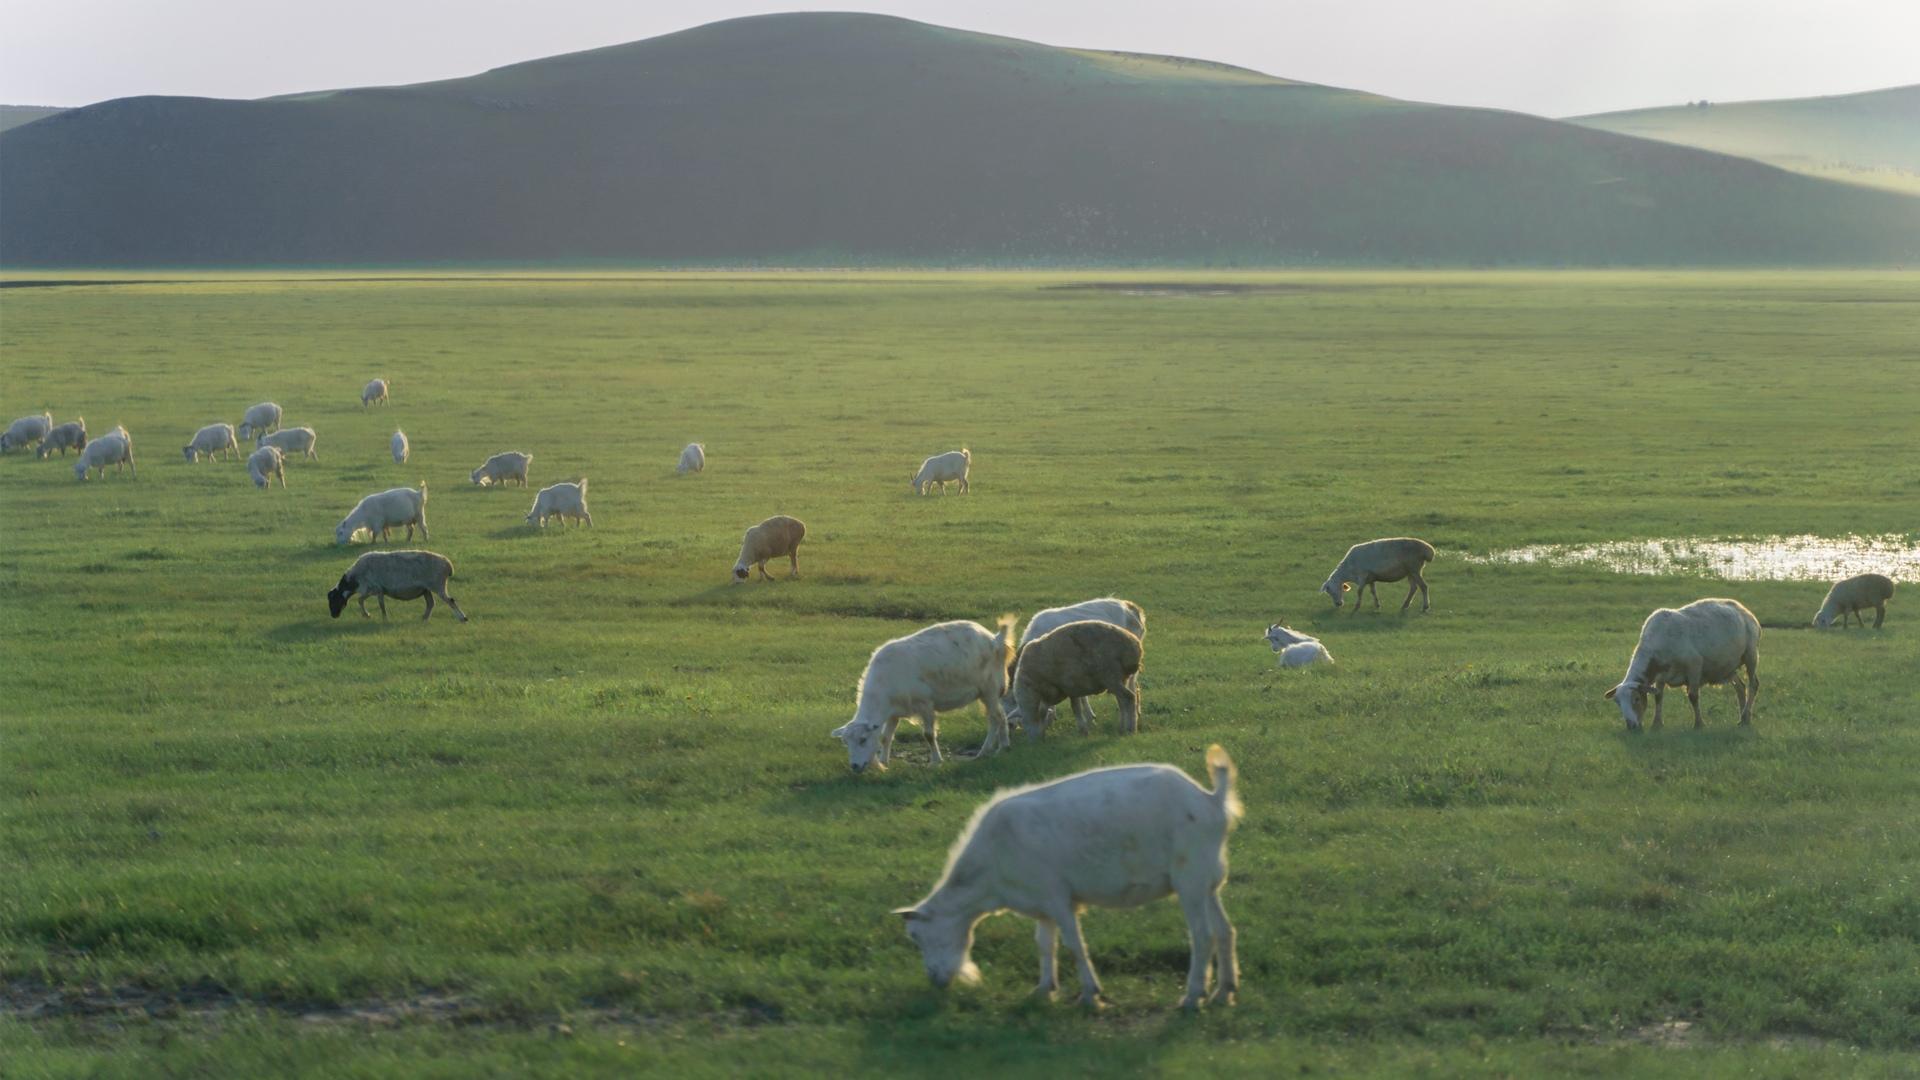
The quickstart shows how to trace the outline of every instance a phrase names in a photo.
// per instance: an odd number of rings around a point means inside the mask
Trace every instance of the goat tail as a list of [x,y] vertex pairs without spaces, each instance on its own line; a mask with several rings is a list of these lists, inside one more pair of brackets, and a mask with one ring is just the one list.
[[1001,615],[997,622],[998,630],[995,641],[999,651],[1000,667],[1004,670],[1011,665],[1015,655],[1015,628],[1017,624],[1017,617],[1010,613]]
[[1219,744],[1212,744],[1206,752],[1206,762],[1210,771],[1214,787],[1213,795],[1217,803],[1221,806],[1230,826],[1243,816],[1244,809],[1235,789],[1237,770],[1227,752]]

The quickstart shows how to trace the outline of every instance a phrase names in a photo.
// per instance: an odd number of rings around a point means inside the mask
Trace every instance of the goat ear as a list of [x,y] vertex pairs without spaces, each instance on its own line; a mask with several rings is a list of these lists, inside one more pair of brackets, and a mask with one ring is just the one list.
[[851,725],[847,724],[835,729],[830,733],[830,737],[838,739],[844,739],[848,730]]
[[1618,686],[1617,686],[1607,690],[1603,697],[1609,701],[1615,699],[1619,688]]
[[892,913],[901,917],[903,920],[910,921],[917,919],[924,918],[921,912],[916,908],[910,907],[894,909]]

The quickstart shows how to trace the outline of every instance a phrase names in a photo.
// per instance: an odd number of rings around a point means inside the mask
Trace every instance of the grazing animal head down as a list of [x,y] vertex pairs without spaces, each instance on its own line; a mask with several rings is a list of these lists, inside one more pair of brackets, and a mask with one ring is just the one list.
[[1320,589],[1331,598],[1336,608],[1344,606],[1343,594],[1352,589],[1351,582],[1337,579],[1337,576],[1330,576]]
[[863,772],[869,765],[874,763],[874,757],[878,750],[880,741],[880,733],[877,726],[856,721],[852,721],[829,733],[844,743],[848,751],[850,769],[857,774]]
[[344,609],[349,599],[357,590],[357,585],[350,576],[343,576],[337,586],[328,592],[327,596],[331,617],[338,618]]
[[737,564],[733,570],[733,577],[736,582],[747,580],[750,575],[749,569],[743,564]]
[[349,521],[344,521],[336,527],[336,545],[345,545],[349,543],[356,529]]
[[1641,731],[1641,716],[1644,710],[1648,694],[1646,684],[1639,683],[1631,684],[1623,682],[1605,693],[1604,698],[1614,701],[1619,707],[1629,731]]
[[903,920],[908,936],[921,950],[926,971],[935,988],[945,989],[956,981],[964,985],[974,985],[980,982],[979,970],[970,958],[975,922],[963,917],[932,912],[919,908],[903,908],[895,911]]

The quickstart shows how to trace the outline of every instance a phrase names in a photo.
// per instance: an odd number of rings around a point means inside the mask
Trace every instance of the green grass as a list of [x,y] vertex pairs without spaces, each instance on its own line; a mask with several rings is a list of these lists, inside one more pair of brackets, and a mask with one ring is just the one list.
[[[1462,553],[1524,543],[1693,534],[1909,532],[1920,500],[1919,284],[1910,274],[1244,275],[1268,291],[1195,298],[1047,288],[1076,278],[1023,275],[179,281],[0,293],[0,401],[133,431],[140,476],[79,485],[60,463],[0,458],[0,1054],[9,1075],[764,1073],[1202,1071],[1417,1075],[1911,1075],[1920,1046],[1920,645],[1905,585],[1881,633],[1807,631],[1820,583],[1729,583],[1466,563]],[[1086,935],[1115,1008],[1096,1016],[1030,1001],[1031,929],[1008,916],[982,928],[983,987],[937,995],[888,910],[922,895],[971,809],[995,789],[1107,763],[1166,760],[1194,772],[1212,741],[1235,755],[1247,805],[1225,901],[1239,929],[1244,988],[1238,1009],[1176,1016],[1186,948],[1177,904],[1090,915]],[[1141,735],[1055,733],[998,758],[930,768],[911,733],[890,773],[853,778],[834,739],[870,649],[938,618],[991,618],[1112,592],[1142,602],[1150,619]],[[1708,725],[1628,736],[1607,701],[1649,609],[1719,593],[1741,597],[1765,622],[1755,728],[1737,730],[1730,691],[1707,694]],[[472,622],[327,619],[323,595],[356,552],[332,546],[332,526],[364,492],[428,479],[430,525]],[[1349,542],[1407,532],[1436,543],[1432,615],[1335,614],[1315,589]],[[197,427],[269,397],[319,433],[320,462],[289,465],[289,491],[255,492],[239,465],[184,465],[177,449]],[[465,485],[489,452],[532,451],[535,485],[589,475],[594,530],[527,529],[528,494]],[[800,582],[727,584],[741,530],[776,511],[809,523]],[[912,498],[907,480],[923,455],[965,444],[975,452],[972,496]],[[1338,668],[1279,673],[1259,635],[1276,618],[1324,637]],[[393,405],[363,413],[357,392],[375,374],[393,380]],[[952,748],[984,735],[978,709],[944,718]],[[706,474],[673,476],[679,446],[706,442]],[[412,437],[410,466],[386,457],[396,423]]]

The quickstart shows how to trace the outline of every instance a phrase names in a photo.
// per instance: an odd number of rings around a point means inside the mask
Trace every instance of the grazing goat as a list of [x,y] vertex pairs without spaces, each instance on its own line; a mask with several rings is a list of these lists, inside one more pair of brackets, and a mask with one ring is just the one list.
[[247,460],[247,468],[250,477],[257,487],[263,489],[268,488],[272,479],[277,478],[285,491],[284,455],[277,446],[260,444]]
[[511,480],[517,480],[523,488],[528,487],[528,477],[532,456],[524,452],[511,451],[494,454],[470,474],[471,483],[480,486],[502,485]]
[[407,540],[411,540],[416,524],[423,539],[429,538],[424,512],[428,497],[427,486],[423,479],[418,489],[397,488],[365,496],[336,527],[336,543],[345,546],[358,531],[367,530],[372,541],[387,539],[392,529],[404,525],[407,529]]
[[50,411],[36,416],[25,416],[14,420],[0,436],[0,453],[33,445],[45,439],[52,428],[52,417]]
[[36,449],[36,458],[43,460],[57,449],[64,459],[69,448],[80,452],[88,444],[84,418],[79,418],[73,421],[58,425],[50,429],[46,437]]
[[403,431],[396,430],[390,438],[390,447],[391,455],[395,463],[405,465],[410,455],[410,446],[408,438]]
[[676,473],[699,473],[704,470],[705,458],[703,443],[690,443],[682,451],[676,469]]
[[948,482],[958,482],[961,493],[968,493],[971,456],[969,449],[963,449],[936,455],[924,460],[913,480],[913,490],[915,494],[926,494],[937,483],[943,496]]
[[130,436],[123,427],[117,429],[89,442],[81,452],[74,466],[76,478],[82,481],[89,480],[89,471],[97,469],[103,480],[106,465],[113,465],[118,473],[124,465],[137,479],[137,469],[134,464]]
[[991,753],[1010,745],[1007,721],[999,703],[1006,690],[1006,666],[1013,649],[1013,617],[1001,619],[998,634],[965,619],[941,623],[883,644],[873,652],[861,679],[854,718],[830,734],[847,746],[850,768],[859,774],[871,763],[884,770],[899,719],[921,723],[931,746],[931,762],[938,765],[942,760],[937,737],[937,713],[961,708],[981,700],[989,718],[989,734],[979,753]]
[[[1647,694],[1651,690],[1655,703],[1654,726],[1661,726],[1664,687],[1685,686],[1698,728],[1703,726],[1698,693],[1702,686],[1731,683],[1739,702],[1742,726],[1750,725],[1753,705],[1758,693],[1757,654],[1760,626],[1753,614],[1736,600],[1711,598],[1696,601],[1678,609],[1657,609],[1645,620],[1625,678],[1603,696],[1616,702],[1629,730],[1639,732]],[[1743,686],[1737,673],[1744,665],[1748,683]]]
[[[1085,620],[1103,621],[1128,630],[1137,637],[1144,638],[1145,624],[1143,609],[1133,602],[1117,598],[1107,597],[1040,611],[1031,618],[1021,633],[1014,662],[1009,671],[1010,691],[1013,680],[1013,669],[1018,664],[1018,650],[1023,650],[1030,641],[1068,623]],[[1074,697],[1070,703],[1082,731],[1086,731],[1096,719],[1090,705],[1084,697]],[[1019,719],[1016,704],[1010,696],[1002,704],[1011,719]],[[1053,717],[1048,717],[1046,723],[1050,725]]]
[[[915,906],[897,909],[935,987],[980,981],[970,955],[976,925],[989,916],[1007,910],[1035,920],[1040,975],[1035,994],[1051,999],[1058,988],[1057,949],[1062,937],[1077,967],[1082,1005],[1100,1007],[1103,995],[1080,928],[1080,913],[1088,906],[1131,908],[1173,894],[1178,896],[1189,930],[1191,954],[1183,1008],[1197,1009],[1204,1001],[1231,1006],[1238,988],[1236,933],[1219,898],[1228,873],[1227,836],[1243,813],[1235,788],[1235,767],[1222,747],[1213,744],[1205,754],[1214,789],[1207,790],[1170,764],[1140,764],[1091,769],[1052,782],[1001,791],[980,807],[951,848],[943,875],[928,895]],[[1211,998],[1206,994],[1209,972],[1218,972]]]
[[268,433],[278,429],[282,415],[281,407],[271,402],[263,402],[247,409],[237,431],[237,438],[248,439],[264,433]]
[[387,380],[376,378],[367,383],[363,389],[362,400],[363,408],[373,404],[386,404],[388,400],[389,386]]
[[301,454],[308,459],[317,460],[317,453],[315,449],[317,437],[313,429],[308,427],[284,428],[273,433],[263,434],[256,437],[256,446],[269,445],[277,448],[285,455]]
[[226,423],[215,423],[199,429],[183,449],[184,460],[190,464],[197,462],[200,456],[204,454],[208,461],[213,461],[222,453],[226,454],[229,460],[236,458],[239,446],[234,426]]
[[561,482],[542,489],[536,496],[535,503],[526,516],[526,522],[544,528],[549,517],[560,518],[563,529],[570,519],[592,527],[593,520],[586,503],[588,479],[583,477],[576,483]]

